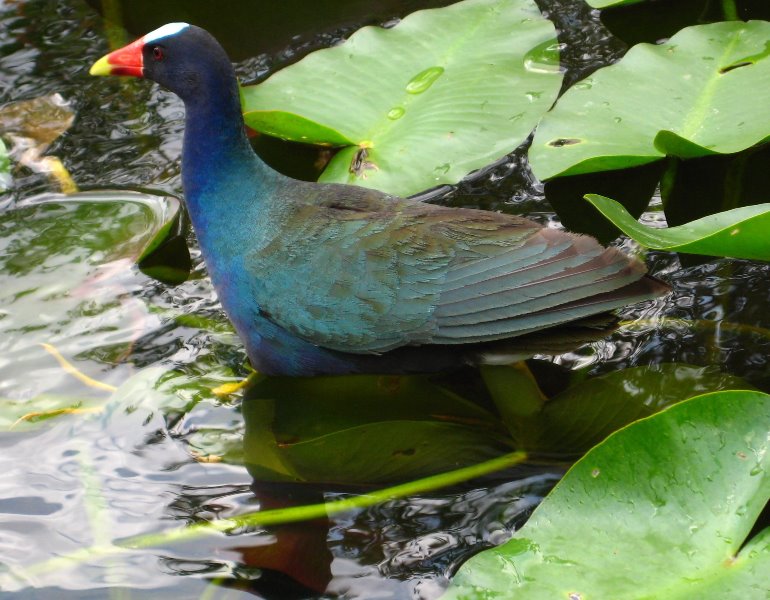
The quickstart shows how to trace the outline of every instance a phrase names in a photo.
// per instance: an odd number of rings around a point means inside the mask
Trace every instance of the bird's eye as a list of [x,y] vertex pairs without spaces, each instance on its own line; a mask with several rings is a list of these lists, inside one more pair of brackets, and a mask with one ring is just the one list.
[[163,49],[159,46],[154,46],[152,49],[152,56],[155,61],[162,61],[164,58],[164,54]]

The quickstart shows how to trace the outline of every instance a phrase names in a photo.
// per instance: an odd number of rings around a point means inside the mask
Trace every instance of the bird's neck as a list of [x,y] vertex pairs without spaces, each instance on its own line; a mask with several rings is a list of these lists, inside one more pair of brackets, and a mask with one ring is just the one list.
[[254,152],[248,140],[242,115],[237,82],[229,64],[206,75],[212,80],[200,88],[207,91],[185,100],[186,118],[182,162],[182,175],[185,198],[192,222],[205,255],[214,252],[221,254],[243,242],[238,236],[246,235],[250,228],[242,225],[250,222],[256,225],[258,214],[271,197],[271,193],[284,177],[267,166]]

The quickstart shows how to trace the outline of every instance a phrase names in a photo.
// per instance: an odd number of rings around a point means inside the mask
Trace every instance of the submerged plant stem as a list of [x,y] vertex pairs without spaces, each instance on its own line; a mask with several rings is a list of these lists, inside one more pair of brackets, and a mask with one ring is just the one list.
[[116,545],[97,545],[30,566],[20,575],[50,572],[58,568],[70,567],[74,564],[127,552],[132,550],[203,538],[208,535],[220,533],[232,533],[234,529],[260,527],[324,518],[353,510],[361,510],[388,501],[431,491],[460,483],[520,464],[528,458],[525,452],[513,452],[482,463],[371,492],[367,494],[323,503],[249,513],[232,518],[172,529],[163,532],[125,538]]
[[235,528],[276,525],[328,517],[344,512],[363,509],[388,501],[434,490],[456,484],[519,464],[525,460],[527,456],[524,452],[514,452],[495,459],[453,471],[420,479],[403,484],[371,492],[365,495],[316,504],[249,513],[228,519],[174,529],[159,533],[127,538],[119,543],[126,548],[143,548],[173,542],[194,539],[215,532],[227,532]]
[[96,380],[86,375],[80,371],[65,358],[61,354],[52,344],[42,343],[41,346],[55,358],[59,363],[63,370],[76,378],[88,386],[106,391],[113,392],[117,389],[116,387]]

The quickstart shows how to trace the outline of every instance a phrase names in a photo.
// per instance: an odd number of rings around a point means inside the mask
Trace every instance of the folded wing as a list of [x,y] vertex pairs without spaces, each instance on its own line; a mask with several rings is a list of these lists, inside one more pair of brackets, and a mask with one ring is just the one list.
[[291,225],[278,228],[283,234],[248,257],[247,266],[254,275],[256,300],[271,319],[289,331],[315,344],[345,352],[380,353],[405,345],[481,343],[510,338],[570,322],[656,296],[665,290],[665,285],[645,276],[645,265],[612,248],[604,248],[593,239],[553,229],[545,229],[526,219],[483,211],[450,209],[382,196],[360,188],[344,197],[334,192],[327,203],[322,187],[320,196],[288,213]]

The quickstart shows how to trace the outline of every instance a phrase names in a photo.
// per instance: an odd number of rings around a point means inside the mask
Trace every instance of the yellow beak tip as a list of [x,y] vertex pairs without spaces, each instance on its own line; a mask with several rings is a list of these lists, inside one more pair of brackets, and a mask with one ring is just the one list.
[[104,56],[94,63],[89,70],[89,74],[93,76],[103,76],[110,75],[112,70],[112,66],[107,60],[107,56]]

